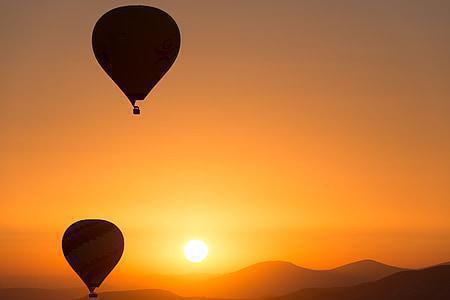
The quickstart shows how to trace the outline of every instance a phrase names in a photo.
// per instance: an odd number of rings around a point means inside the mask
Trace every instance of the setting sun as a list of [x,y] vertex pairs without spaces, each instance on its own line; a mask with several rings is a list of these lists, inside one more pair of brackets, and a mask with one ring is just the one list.
[[189,240],[184,247],[184,252],[185,258],[191,262],[196,263],[202,262],[207,256],[208,254],[208,248],[205,242],[204,242],[200,240]]

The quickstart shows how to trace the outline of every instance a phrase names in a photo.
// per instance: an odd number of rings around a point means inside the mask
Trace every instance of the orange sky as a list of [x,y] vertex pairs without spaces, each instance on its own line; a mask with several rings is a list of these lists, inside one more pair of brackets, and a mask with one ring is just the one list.
[[[327,268],[366,257],[405,267],[419,267],[449,260],[450,246],[450,116],[450,3],[442,1],[299,1],[178,1],[141,1],[168,11],[177,22],[182,32],[182,48],[176,63],[141,106],[142,116],[132,116],[129,102],[95,61],[90,44],[92,26],[105,11],[130,1],[3,1],[0,6],[2,56],[0,116],[0,277],[66,277],[77,281],[61,254],[60,239],[67,226],[82,218],[105,218],[117,224],[125,234],[126,250],[115,276],[131,276],[156,273],[225,273],[261,260],[287,260],[306,267]],[[205,263],[194,265],[184,260],[180,249],[189,238],[205,239],[211,251]]]

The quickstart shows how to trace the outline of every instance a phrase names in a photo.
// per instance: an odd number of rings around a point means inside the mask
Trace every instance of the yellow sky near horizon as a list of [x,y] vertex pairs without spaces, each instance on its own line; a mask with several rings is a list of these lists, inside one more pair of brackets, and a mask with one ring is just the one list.
[[[359,1],[239,1],[141,1],[168,11],[177,22],[182,34],[182,49],[175,64],[142,104],[140,117],[132,116],[129,103],[96,62],[90,46],[91,30],[97,19],[108,10],[131,1],[88,1],[0,2],[2,54],[0,130],[0,277],[73,277],[61,253],[60,240],[65,229],[77,219],[102,218],[112,221],[123,230],[127,247],[117,270],[118,277],[158,273],[224,273],[264,260],[285,260],[310,268],[328,268],[367,257],[403,267],[421,267],[449,260],[450,240],[450,117],[450,4],[442,1],[378,1],[372,4]],[[186,261],[181,253],[185,241],[194,238],[204,239],[211,251],[204,263],[194,265]]]

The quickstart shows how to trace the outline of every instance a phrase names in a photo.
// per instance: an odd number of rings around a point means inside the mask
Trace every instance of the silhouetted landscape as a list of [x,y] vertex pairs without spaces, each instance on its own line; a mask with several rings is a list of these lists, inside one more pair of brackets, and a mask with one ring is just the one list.
[[275,261],[271,262],[265,262],[253,265],[238,271],[214,278],[201,285],[203,289],[198,291],[197,296],[202,296],[220,298],[251,298],[272,297],[279,296],[294,292],[304,288],[321,287],[346,286],[379,279],[405,269],[390,266],[369,260],[364,260],[353,263],[329,270],[316,270],[300,267],[288,262]]
[[[346,286],[379,279],[406,269],[387,265],[371,260],[363,260],[326,270],[317,270],[301,267],[288,262],[280,261],[271,261],[258,263],[233,272],[219,275],[198,274],[184,275],[155,275],[143,278],[138,278],[137,281],[146,282],[145,288],[169,290],[179,295],[190,297],[229,298],[249,298],[274,297],[288,294],[304,288],[321,287]],[[132,286],[133,282],[131,280],[127,283]]]
[[[297,300],[360,299],[447,299],[450,295],[450,266],[446,263],[420,270],[409,270],[387,265],[371,260],[363,260],[328,270],[314,270],[303,268],[287,262],[276,261],[259,263],[235,272],[199,281],[197,295],[186,296],[175,292],[158,289],[145,289],[126,291],[111,291],[100,293],[99,299],[112,300],[166,300],[203,298],[216,299],[244,298],[249,299]],[[0,289],[0,299],[23,300],[86,299],[84,289],[64,289],[54,290],[30,288]]]

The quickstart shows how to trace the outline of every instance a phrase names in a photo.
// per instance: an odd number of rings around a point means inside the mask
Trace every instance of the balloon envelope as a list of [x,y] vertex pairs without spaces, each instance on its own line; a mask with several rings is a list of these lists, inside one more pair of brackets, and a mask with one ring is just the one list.
[[118,227],[108,221],[102,220],[82,220],[73,224],[65,231],[62,242],[62,246],[64,255],[69,264],[84,282],[91,292],[100,285],[107,276],[113,269],[121,258],[124,248],[124,239],[122,234]]
[[179,51],[181,40],[179,29],[175,21],[165,12],[157,8],[138,5],[120,7],[113,9],[102,16],[95,25],[92,36],[92,45],[95,56],[101,66],[134,105],[136,100],[143,100],[174,63]]

